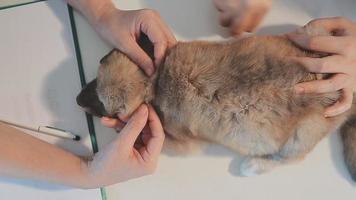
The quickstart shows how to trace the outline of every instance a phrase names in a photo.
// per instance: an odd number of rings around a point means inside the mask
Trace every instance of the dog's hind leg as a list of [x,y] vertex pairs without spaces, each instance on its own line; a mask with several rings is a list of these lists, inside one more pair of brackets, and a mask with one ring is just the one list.
[[252,157],[245,160],[242,164],[240,170],[241,174],[247,176],[251,176],[263,173],[270,170],[279,165],[303,159],[305,155],[311,151],[315,146],[326,134],[335,130],[342,121],[344,116],[335,117],[334,119],[329,119],[319,114],[311,113],[298,122],[293,134],[288,140],[284,146],[277,153],[270,155],[256,157]]

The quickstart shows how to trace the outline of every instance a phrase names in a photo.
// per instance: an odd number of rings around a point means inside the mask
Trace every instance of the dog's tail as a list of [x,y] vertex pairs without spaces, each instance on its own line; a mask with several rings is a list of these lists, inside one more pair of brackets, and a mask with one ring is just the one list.
[[346,165],[351,175],[353,180],[356,181],[356,98],[355,100],[356,95],[354,95],[354,101],[351,110],[351,114],[348,119],[341,127],[340,131],[344,148],[344,157]]

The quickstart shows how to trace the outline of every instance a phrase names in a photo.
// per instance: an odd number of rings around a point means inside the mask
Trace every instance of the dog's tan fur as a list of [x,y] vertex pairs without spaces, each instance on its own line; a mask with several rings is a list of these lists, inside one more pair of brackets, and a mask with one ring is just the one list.
[[[261,173],[281,163],[302,158],[327,134],[337,129],[349,118],[349,122],[343,128],[346,159],[351,172],[355,179],[356,165],[356,149],[355,104],[353,108],[353,112],[349,111],[337,117],[327,118],[323,116],[325,107],[329,106],[336,102],[339,97],[339,93],[313,94],[297,95],[294,91],[294,85],[299,82],[314,80],[320,76],[308,72],[300,65],[292,61],[289,57],[311,55],[295,46],[285,36],[253,36],[248,38],[238,39],[227,42],[180,42],[174,47],[168,51],[165,60],[156,73],[152,78],[147,77],[134,63],[123,54],[118,51],[113,51],[103,59],[98,73],[96,90],[108,116],[113,116],[117,114],[122,117],[128,116],[143,102],[151,103],[157,110],[167,135],[167,143],[170,147],[185,149],[187,145],[197,140],[203,140],[221,144],[241,154],[250,157],[241,165],[241,174],[246,175],[253,175]],[[350,123],[350,114],[354,118]]]

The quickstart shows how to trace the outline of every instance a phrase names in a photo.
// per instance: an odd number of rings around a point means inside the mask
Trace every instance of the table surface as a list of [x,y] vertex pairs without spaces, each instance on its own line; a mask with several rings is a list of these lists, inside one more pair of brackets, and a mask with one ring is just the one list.
[[[44,1],[0,10],[1,35],[0,40],[0,90],[1,94],[0,119],[3,119],[29,125],[47,125],[68,130],[81,136],[80,142],[43,135],[33,132],[26,132],[65,149],[79,155],[88,156],[93,154],[91,141],[88,132],[87,122],[83,111],[76,105],[75,98],[81,88],[76,57],[73,42],[67,6],[63,1]],[[9,178],[0,178],[0,199],[47,199],[73,199],[84,198],[90,200],[97,200],[101,199],[100,189],[90,190],[82,190],[34,181],[26,181]]]
[[[283,199],[295,200],[300,199],[339,199],[350,200],[356,198],[356,187],[350,178],[343,162],[341,141],[336,133],[322,140],[316,147],[302,162],[277,168],[271,172],[260,176],[245,178],[239,176],[239,165],[242,158],[235,154],[219,146],[212,146],[200,153],[193,155],[177,157],[161,154],[159,166],[154,175],[133,180],[108,187],[106,189],[108,199],[172,199],[272,199],[276,200]],[[153,8],[157,10],[172,29],[178,40],[218,40],[228,36],[227,31],[218,25],[218,16],[210,0],[176,0],[166,1],[144,0],[116,0],[117,6],[124,9]],[[356,2],[351,0],[279,0],[275,0],[271,11],[256,34],[275,34],[289,32],[315,18],[330,16],[344,16],[356,21]],[[86,76],[89,81],[95,77],[99,59],[108,52],[112,47],[101,40],[95,32],[81,16],[76,15],[79,38]],[[96,118],[95,129],[99,145],[99,149],[112,140],[116,133],[108,129],[102,127]]]

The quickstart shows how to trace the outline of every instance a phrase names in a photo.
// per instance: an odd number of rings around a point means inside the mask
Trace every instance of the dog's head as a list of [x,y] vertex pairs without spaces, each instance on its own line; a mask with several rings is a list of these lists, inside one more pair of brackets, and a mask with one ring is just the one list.
[[[100,60],[100,66],[97,75],[98,77],[85,86],[77,97],[77,104],[85,109],[85,111],[93,115],[100,117],[104,116],[113,117],[128,118],[139,105],[152,99],[152,82],[150,78],[144,74],[144,72],[132,61],[128,57],[118,50],[114,49]],[[153,59],[153,47],[146,36],[142,36],[139,42],[142,49]]]

